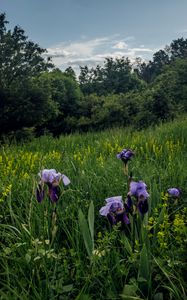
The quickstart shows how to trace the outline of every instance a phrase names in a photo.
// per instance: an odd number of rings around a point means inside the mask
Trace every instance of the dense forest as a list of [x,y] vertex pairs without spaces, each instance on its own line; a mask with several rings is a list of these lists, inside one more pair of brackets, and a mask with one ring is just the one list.
[[161,121],[170,120],[187,111],[187,40],[182,37],[172,41],[170,45],[160,50],[153,55],[152,61],[146,62],[137,57],[135,64],[125,57],[114,59],[107,56],[102,66],[98,65],[96,68],[80,67],[80,74],[78,78],[71,66],[63,72],[54,66],[51,59],[45,55],[46,50],[41,48],[38,44],[30,41],[21,27],[15,26],[13,30],[7,29],[6,16],[3,12],[0,16],[0,136],[14,136],[18,138],[25,136],[37,136],[47,132],[57,135],[78,131],[98,130],[116,126],[131,126],[141,129]]

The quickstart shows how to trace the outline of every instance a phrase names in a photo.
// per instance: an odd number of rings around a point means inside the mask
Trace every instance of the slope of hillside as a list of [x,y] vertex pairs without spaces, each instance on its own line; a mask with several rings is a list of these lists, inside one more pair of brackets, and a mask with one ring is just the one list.
[[[1,299],[149,299],[186,299],[186,247],[187,239],[186,224],[187,210],[186,206],[187,192],[187,117],[154,128],[139,132],[128,129],[118,129],[95,133],[62,136],[58,139],[46,136],[21,145],[2,145],[0,151],[0,204],[1,208],[0,219],[0,263]],[[140,199],[131,193],[133,204],[129,209],[125,206],[124,212],[130,223],[121,221],[111,226],[109,220],[98,213],[105,204],[105,199],[115,196],[122,196],[123,203],[127,203],[126,198],[129,191],[129,175],[133,182],[143,181],[147,186],[148,211],[142,212],[139,207]],[[49,198],[51,194],[50,185],[40,182],[38,174],[42,169],[53,169],[69,177],[71,183],[66,186],[57,181],[61,191],[58,195],[58,201],[54,204]],[[116,155],[124,148],[133,150],[134,154],[127,167]],[[168,194],[169,188],[177,188],[179,192],[178,196]],[[40,194],[40,201],[45,194],[42,202],[38,203],[36,193],[37,187]],[[111,215],[116,219],[117,211],[113,210]]]

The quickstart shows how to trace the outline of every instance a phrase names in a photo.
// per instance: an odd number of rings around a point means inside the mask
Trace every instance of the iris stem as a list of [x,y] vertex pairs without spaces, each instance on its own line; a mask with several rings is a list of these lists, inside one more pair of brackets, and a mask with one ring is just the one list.
[[52,223],[51,238],[51,247],[53,243],[56,235],[57,231],[58,228],[56,224],[57,219],[56,204],[52,213]]
[[127,177],[128,175],[128,164],[126,162],[124,165],[124,173]]

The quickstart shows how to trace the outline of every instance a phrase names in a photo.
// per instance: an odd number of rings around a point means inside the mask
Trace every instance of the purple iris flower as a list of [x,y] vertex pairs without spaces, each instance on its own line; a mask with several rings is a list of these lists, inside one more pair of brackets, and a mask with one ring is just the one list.
[[128,161],[132,159],[131,158],[134,156],[134,152],[132,150],[128,149],[124,149],[119,153],[117,154],[117,158],[122,160],[126,165]]
[[64,184],[64,185],[68,185],[70,182],[69,178],[65,175],[60,173],[60,172],[57,173],[55,169],[46,169],[42,170],[38,175],[40,176],[41,181],[45,183],[49,182],[51,183],[55,182],[59,182],[62,178],[62,180]]
[[107,216],[107,214],[112,212],[114,213],[118,210],[123,210],[124,208],[124,206],[122,200],[122,196],[116,196],[109,198],[105,199],[106,203],[106,205],[101,208],[99,212],[100,212],[100,215],[105,216]]
[[135,182],[131,181],[133,182],[130,182],[130,187],[129,194],[130,196],[134,196],[137,200],[137,207],[139,211],[141,214],[145,214],[148,210],[148,199],[149,195],[147,191],[147,186],[143,181]]
[[114,197],[108,198],[104,201],[106,201],[106,205],[101,208],[99,212],[100,212],[100,215],[105,216],[107,217],[111,225],[114,225],[121,221],[122,225],[131,223],[130,222],[128,218],[127,213],[124,208],[124,205],[122,201],[122,196],[116,196]]
[[169,188],[167,191],[169,196],[175,197],[176,198],[180,197],[181,193],[181,190],[177,188]]
[[48,187],[49,198],[50,198],[52,202],[57,202],[59,198],[60,194],[60,189],[59,185],[61,180],[65,186],[69,184],[70,182],[69,178],[65,175],[60,173],[60,172],[57,173],[55,169],[45,169],[40,172],[39,173],[40,181],[37,188],[36,195],[38,202],[40,202],[43,200],[44,196],[44,185],[45,183]]
[[129,191],[131,196],[136,196],[134,197],[144,199],[149,197],[149,195],[146,189],[147,189],[147,185],[142,181],[136,182],[131,181],[133,182],[130,182],[130,191]]

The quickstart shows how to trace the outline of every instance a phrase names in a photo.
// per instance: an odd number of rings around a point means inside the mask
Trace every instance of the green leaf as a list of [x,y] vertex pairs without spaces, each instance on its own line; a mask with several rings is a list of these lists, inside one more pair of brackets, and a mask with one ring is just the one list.
[[147,282],[149,278],[149,260],[146,246],[144,245],[146,244],[144,244],[140,254],[140,263],[138,277],[139,279],[142,278],[146,280]]
[[126,296],[137,296],[136,292],[137,288],[135,285],[128,285],[127,283],[124,287],[123,292],[123,298]]
[[81,209],[79,209],[79,211],[78,216],[80,229],[83,236],[85,246],[89,257],[91,258],[93,250],[93,244],[89,229],[87,221]]
[[142,277],[138,277],[138,281],[139,283],[143,283],[147,282],[147,279],[146,279]]
[[133,255],[132,247],[130,243],[128,238],[125,236],[122,237],[123,245],[128,254],[131,256]]
[[136,285],[130,284],[126,284],[124,287],[123,292],[124,293],[120,295],[122,299],[131,300],[144,300],[138,296],[136,292],[137,292],[138,289]]
[[62,291],[65,293],[72,291],[73,288],[73,284],[68,284],[70,285],[63,286]]
[[88,220],[90,233],[93,245],[94,247],[94,206],[93,201],[91,201],[88,212]]
[[85,294],[83,294],[82,293],[81,298],[80,300],[92,300],[92,299],[89,295]]
[[163,222],[165,213],[166,212],[166,208],[164,207],[163,207],[159,215],[157,222],[157,229],[159,225]]
[[26,262],[29,263],[30,263],[31,259],[31,256],[27,253],[25,256]]
[[163,293],[159,293],[155,294],[155,295],[153,299],[156,300],[163,300],[164,298],[163,297]]
[[144,295],[145,299],[148,297],[150,285],[150,269],[148,253],[146,245],[144,244],[140,254],[140,261],[138,273],[138,278],[137,280],[139,284],[139,288],[141,292],[142,295]]

